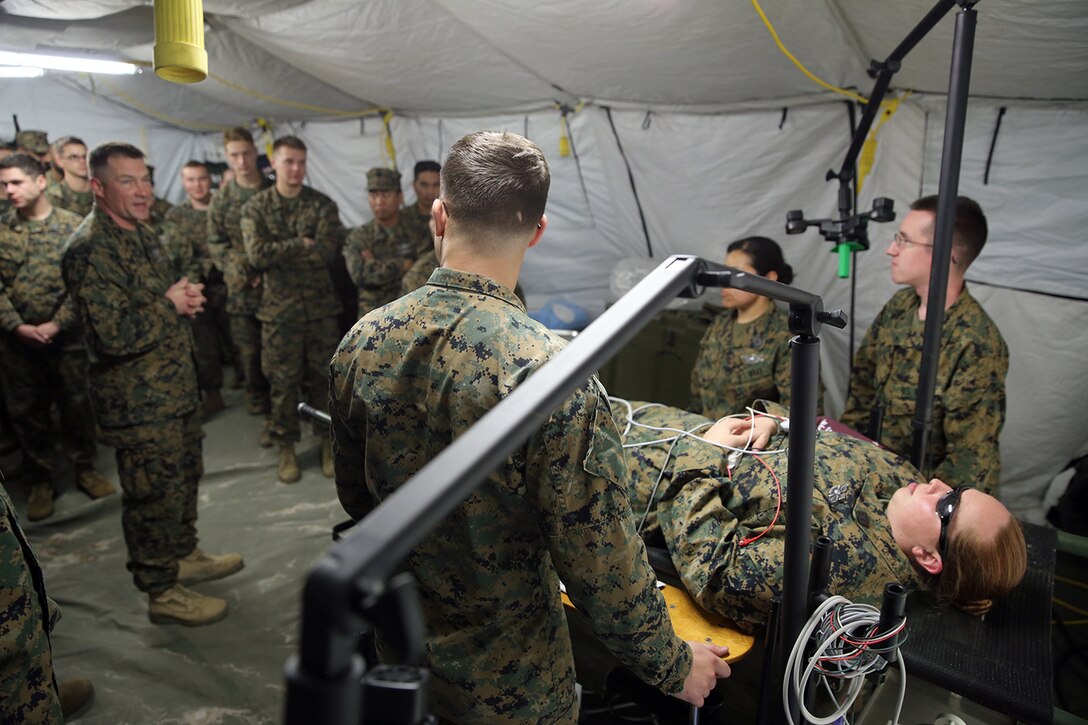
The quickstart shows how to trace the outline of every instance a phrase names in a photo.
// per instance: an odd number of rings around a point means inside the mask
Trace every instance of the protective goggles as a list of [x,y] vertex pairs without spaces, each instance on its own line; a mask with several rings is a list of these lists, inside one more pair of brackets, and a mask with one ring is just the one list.
[[948,528],[953,515],[959,505],[963,491],[972,488],[969,486],[960,486],[950,491],[937,500],[936,513],[940,520],[940,533],[938,545],[938,550],[943,558],[946,554],[946,549],[948,538]]

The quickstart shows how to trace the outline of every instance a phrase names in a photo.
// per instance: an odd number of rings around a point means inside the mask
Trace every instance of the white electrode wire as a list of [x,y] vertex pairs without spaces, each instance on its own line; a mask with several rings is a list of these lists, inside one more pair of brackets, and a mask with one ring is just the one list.
[[680,437],[678,436],[673,439],[671,444],[662,463],[657,477],[648,498],[647,504],[638,526],[635,533],[641,535],[644,525],[653,506],[654,498],[667,468],[667,463],[671,456],[676,444]]
[[[715,423],[704,423],[689,430],[685,430],[664,426],[655,426],[635,420],[635,416],[640,412],[653,407],[666,407],[660,404],[652,403],[632,409],[630,402],[624,399],[609,396],[610,402],[622,404],[628,408],[624,437],[628,434],[632,426],[658,432],[675,433],[676,435],[643,442],[622,444],[624,449],[644,447],[666,443],[674,443],[679,437],[687,437],[724,450],[758,456],[785,453],[787,449],[777,449],[766,451],[753,451],[746,448],[739,448],[716,442],[693,434],[698,430],[711,426]],[[725,416],[719,420],[730,418],[752,418],[752,427],[749,432],[749,446],[754,435],[754,417],[759,416],[772,417],[748,407],[749,416],[742,413]]]
[[[860,626],[876,627],[879,623],[880,611],[873,606],[853,604],[841,596],[834,596],[829,598],[813,613],[795,642],[788,658],[782,688],[782,701],[788,725],[794,725],[789,706],[789,697],[791,689],[795,695],[799,711],[805,721],[814,725],[829,725],[835,722],[849,711],[861,689],[866,675],[873,671],[880,671],[887,665],[881,654],[869,651],[869,660],[854,669],[836,674],[828,673],[821,676],[829,690],[826,680],[828,675],[852,680],[845,699],[841,704],[832,697],[838,706],[831,715],[820,717],[809,712],[804,703],[805,684],[809,681],[827,650],[837,645],[842,635]],[[802,666],[805,647],[817,629],[821,629],[826,615],[837,607],[842,607],[841,626],[828,634],[818,643],[806,666]],[[893,724],[897,725],[905,696],[906,671],[900,651],[896,648],[896,658],[900,669],[901,683],[899,696]],[[885,634],[896,634],[904,628],[905,620],[897,629]],[[851,655],[852,660],[862,653],[856,652]]]
[[625,439],[629,433],[632,426],[633,415],[634,415],[631,403],[625,399],[609,396],[609,403],[621,403],[627,408],[626,421],[626,426],[621,436],[621,438]]
[[[637,427],[652,431],[677,433],[676,435],[644,442],[624,444],[623,449],[644,447],[668,443],[669,445],[648,499],[647,504],[635,533],[641,534],[653,506],[654,498],[666,471],[668,462],[671,458],[677,442],[685,436],[693,439],[737,454],[766,455],[784,453],[787,449],[779,449],[768,451],[753,451],[748,449],[755,437],[755,417],[763,414],[749,407],[747,417],[751,422],[748,438],[744,448],[737,448],[705,439],[694,433],[712,426],[714,422],[701,423],[687,430],[669,427],[655,426],[637,421],[635,417],[641,412],[651,408],[667,407],[657,403],[648,403],[635,408],[628,400],[615,396],[609,396],[610,403],[624,406],[627,410],[625,427],[623,437],[628,435],[632,427]],[[745,414],[735,414],[718,419],[734,418],[745,418]]]

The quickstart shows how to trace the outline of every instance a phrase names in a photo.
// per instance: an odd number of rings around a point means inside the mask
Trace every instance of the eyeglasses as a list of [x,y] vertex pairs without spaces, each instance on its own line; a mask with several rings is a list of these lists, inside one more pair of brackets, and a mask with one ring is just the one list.
[[937,500],[936,513],[940,520],[940,533],[938,545],[938,550],[943,558],[946,554],[948,535],[948,530],[952,517],[958,506],[963,492],[971,488],[970,486],[960,486],[950,491]]
[[933,243],[916,242],[905,237],[901,232],[897,232],[893,237],[892,241],[892,245],[899,249],[902,249],[909,245],[913,245],[925,247],[933,247]]

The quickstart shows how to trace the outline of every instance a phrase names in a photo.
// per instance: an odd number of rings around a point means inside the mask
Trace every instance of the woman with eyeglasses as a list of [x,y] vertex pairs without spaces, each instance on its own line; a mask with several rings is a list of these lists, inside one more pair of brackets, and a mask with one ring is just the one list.
[[[788,310],[777,307],[770,298],[741,290],[722,288],[721,300],[724,311],[718,314],[702,337],[691,380],[691,410],[716,418],[735,412],[752,400],[763,399],[789,404],[790,370],[789,341],[793,335],[788,328]],[[727,247],[726,266],[789,285],[793,278],[793,269],[785,261],[780,246],[768,237],[754,236],[733,242]]]
[[[686,588],[703,608],[731,618],[749,632],[765,626],[771,598],[781,594],[786,511],[782,491],[787,478],[786,410],[781,405],[759,402],[763,414],[714,420],[663,405],[613,404],[628,456],[628,491],[639,530],[648,543],[666,548]],[[934,591],[941,600],[971,614],[981,614],[1019,583],[1026,569],[1026,547],[1020,525],[997,499],[973,488],[953,489],[937,479],[924,483],[910,463],[835,422],[820,419],[815,452],[812,530],[832,539],[830,593],[879,606],[887,582]],[[749,451],[731,457],[731,448]]]

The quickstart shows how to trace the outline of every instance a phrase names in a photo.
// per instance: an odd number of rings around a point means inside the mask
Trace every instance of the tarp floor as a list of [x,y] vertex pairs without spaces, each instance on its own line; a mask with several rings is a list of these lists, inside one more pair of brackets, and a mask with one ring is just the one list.
[[[257,446],[263,418],[246,415],[241,391],[224,390],[228,407],[205,423],[204,455],[205,473],[200,484],[198,529],[201,548],[211,553],[238,552],[245,558],[245,569],[225,579],[193,585],[195,591],[228,599],[229,615],[218,623],[196,628],[153,624],[148,620],[147,596],[138,591],[125,567],[126,549],[122,535],[120,494],[92,502],[75,487],[70,475],[60,482],[55,515],[36,524],[25,521],[26,482],[10,475],[7,484],[31,543],[43,566],[48,594],[59,604],[63,614],[52,635],[57,679],[88,676],[97,690],[94,703],[77,721],[95,725],[282,723],[284,694],[283,665],[298,645],[301,590],[308,567],[330,546],[332,526],[347,518],[337,499],[332,481],[321,476],[319,459],[320,439],[303,424],[303,439],[297,448],[303,473],[300,483],[285,485],[276,480],[277,449]],[[112,449],[100,446],[98,469],[114,483],[118,482]],[[6,471],[19,459],[17,454],[4,460]]]

